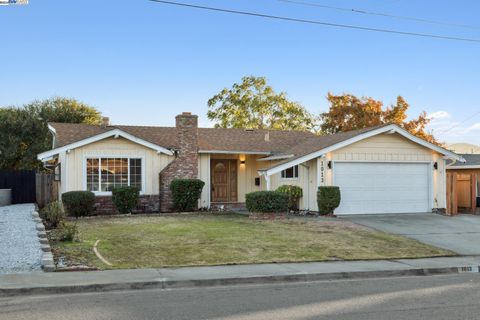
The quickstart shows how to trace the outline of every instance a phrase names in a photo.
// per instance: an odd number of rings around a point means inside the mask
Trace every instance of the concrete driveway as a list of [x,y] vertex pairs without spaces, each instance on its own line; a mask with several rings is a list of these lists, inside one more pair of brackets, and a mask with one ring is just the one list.
[[461,215],[453,217],[448,217],[435,214],[398,214],[396,215],[361,215],[343,216],[340,218],[362,225],[386,232],[406,236],[437,247],[448,249],[462,255],[480,255],[480,216],[466,215]]

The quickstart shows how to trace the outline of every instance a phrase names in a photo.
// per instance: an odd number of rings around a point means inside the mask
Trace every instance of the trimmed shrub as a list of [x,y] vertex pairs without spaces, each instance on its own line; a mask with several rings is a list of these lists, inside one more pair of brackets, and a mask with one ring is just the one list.
[[175,209],[182,212],[189,211],[193,211],[197,209],[198,201],[200,198],[202,190],[205,184],[202,180],[196,179],[174,179],[170,185],[170,189],[172,192],[172,196],[174,204]]
[[288,209],[292,211],[299,211],[299,203],[300,197],[301,199],[303,195],[303,191],[301,187],[293,185],[282,185],[275,191],[280,192],[288,195]]
[[43,208],[41,209],[39,214],[40,216],[44,221],[45,225],[47,229],[54,229],[58,227],[61,222],[63,222],[65,215],[64,209],[62,203],[59,201],[55,201],[50,203]]
[[94,209],[95,196],[93,192],[87,191],[71,191],[62,194],[62,201],[66,211],[68,215],[76,217],[87,216],[92,214]]
[[339,206],[341,198],[340,188],[336,186],[319,186],[317,193],[317,201],[320,214],[325,215],[329,214],[333,214],[335,209]]
[[259,191],[246,194],[246,204],[248,211],[253,213],[257,212],[262,213],[272,213],[287,212],[288,207],[289,196],[284,193],[276,191]]
[[55,239],[59,241],[77,241],[78,239],[78,229],[76,224],[72,223],[68,223],[62,222],[59,226],[55,231]]
[[137,187],[129,186],[125,186],[123,187],[117,187],[112,190],[112,200],[114,204],[118,211],[122,214],[127,214],[131,212],[136,206],[138,201],[139,195],[139,190]]

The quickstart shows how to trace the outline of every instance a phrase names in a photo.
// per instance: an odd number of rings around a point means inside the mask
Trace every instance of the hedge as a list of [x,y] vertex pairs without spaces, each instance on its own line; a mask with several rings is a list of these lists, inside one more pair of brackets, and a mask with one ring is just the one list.
[[257,212],[262,213],[272,213],[287,212],[288,207],[289,196],[284,193],[276,191],[259,191],[246,194],[246,204],[248,211],[253,213]]
[[341,198],[340,189],[338,186],[319,186],[317,193],[317,202],[319,210],[319,213],[324,215],[329,214],[333,214],[335,209],[339,206]]
[[301,187],[293,185],[283,185],[276,189],[277,193],[278,192],[284,193],[288,195],[289,199],[288,200],[288,209],[292,211],[298,211],[299,209],[299,203],[300,197],[301,199],[303,195],[303,191]]
[[68,215],[76,217],[87,216],[92,214],[94,210],[95,194],[89,191],[71,191],[62,194],[62,200],[65,210]]
[[202,180],[196,179],[176,179],[171,182],[170,187],[174,204],[174,208],[179,211],[183,212],[188,211],[193,211],[197,209],[198,201],[200,198],[202,190],[205,184]]
[[112,200],[114,204],[118,211],[122,214],[129,214],[136,206],[138,201],[139,195],[139,188],[131,186],[125,186],[123,187],[117,187],[112,190]]

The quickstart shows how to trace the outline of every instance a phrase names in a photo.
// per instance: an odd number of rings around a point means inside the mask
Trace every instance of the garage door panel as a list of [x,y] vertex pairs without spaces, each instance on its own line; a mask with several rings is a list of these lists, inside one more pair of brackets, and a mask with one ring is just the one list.
[[429,211],[429,171],[430,167],[424,163],[372,163],[350,162],[339,162],[334,164],[334,184],[340,187],[342,199],[339,207],[335,212],[338,214],[361,214],[390,213],[425,212]]

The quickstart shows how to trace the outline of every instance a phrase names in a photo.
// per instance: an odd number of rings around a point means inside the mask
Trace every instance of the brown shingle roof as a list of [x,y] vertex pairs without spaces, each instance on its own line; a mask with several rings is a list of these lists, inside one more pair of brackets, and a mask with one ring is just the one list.
[[55,129],[55,148],[61,147],[94,136],[102,133],[108,131],[115,129],[113,128],[106,128],[104,127],[85,124],[59,123],[52,122],[48,124]]
[[381,125],[362,129],[343,132],[335,134],[320,136],[314,136],[307,139],[296,145],[283,154],[289,154],[294,156],[279,162],[275,163],[272,167],[276,167],[280,165],[291,161],[314,152],[318,151],[336,144],[350,139],[356,136],[388,125],[389,124]]
[[[350,139],[358,135],[383,127],[388,125],[381,125],[374,127],[367,128],[329,135],[319,136],[309,132],[292,131],[256,130],[211,128],[199,128],[199,150],[219,152],[225,151],[229,152],[251,152],[266,153],[276,155],[294,155],[274,164],[272,168]],[[96,126],[83,124],[49,123],[56,131],[55,149],[111,130],[118,129],[149,142],[168,149],[177,149],[176,127],[121,126]],[[268,132],[269,140],[264,139]]]
[[[255,130],[212,128],[199,128],[199,149],[211,151],[241,151],[275,153],[281,153],[287,151],[297,144],[308,139],[316,136],[310,132],[290,131],[277,131]],[[83,124],[49,123],[56,131],[56,148],[60,147],[115,129],[119,129],[144,140],[166,148],[174,149],[177,147],[176,138],[176,129],[172,127],[125,126],[121,125],[109,126],[103,127]],[[269,141],[266,141],[265,136],[268,131]]]

